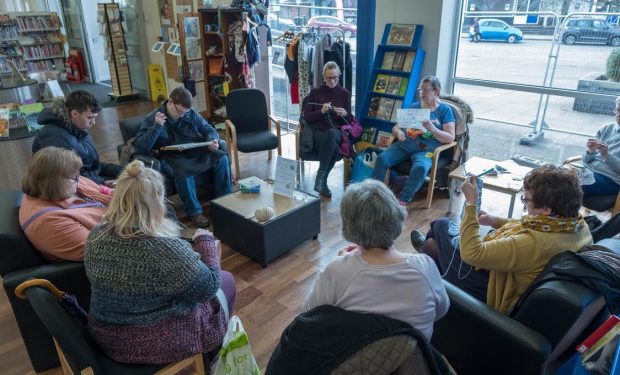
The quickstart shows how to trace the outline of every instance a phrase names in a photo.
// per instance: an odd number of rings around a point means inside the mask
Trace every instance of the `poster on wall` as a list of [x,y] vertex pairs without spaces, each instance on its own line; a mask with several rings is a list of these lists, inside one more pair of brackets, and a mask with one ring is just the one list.
[[173,10],[171,0],[159,0],[159,9],[160,15],[161,25],[164,26],[170,25],[170,21],[172,17],[173,13]]
[[192,60],[201,59],[201,52],[200,39],[196,38],[186,38],[185,40],[186,58],[188,60]]
[[188,38],[200,38],[200,30],[199,21],[198,17],[185,17],[183,20],[184,25],[183,25],[185,33],[185,37]]
[[203,112],[207,110],[206,101],[205,90],[205,86],[204,82],[196,82],[195,89],[196,87],[196,94],[193,99],[193,106],[195,110],[199,112]]
[[389,32],[387,41],[387,45],[405,46],[409,46],[412,44],[414,37],[416,25],[392,24]]
[[200,81],[204,80],[204,73],[203,62],[204,61],[201,60],[197,61],[190,61],[186,64],[188,64],[188,70],[191,78],[195,81]]

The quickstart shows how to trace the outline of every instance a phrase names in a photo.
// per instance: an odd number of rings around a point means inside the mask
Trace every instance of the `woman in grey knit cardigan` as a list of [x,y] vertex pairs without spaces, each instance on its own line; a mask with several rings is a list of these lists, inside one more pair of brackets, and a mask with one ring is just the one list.
[[86,242],[84,259],[86,270],[92,289],[88,328],[94,338],[111,358],[119,362],[164,364],[180,360],[198,353],[205,353],[207,364],[215,358],[225,334],[227,323],[227,312],[232,311],[235,295],[235,284],[231,274],[220,269],[220,256],[215,238],[207,230],[198,230],[194,236],[193,245],[179,237],[179,225],[167,218],[162,175],[137,160],[128,165],[119,177],[115,193],[102,223],[93,229]]

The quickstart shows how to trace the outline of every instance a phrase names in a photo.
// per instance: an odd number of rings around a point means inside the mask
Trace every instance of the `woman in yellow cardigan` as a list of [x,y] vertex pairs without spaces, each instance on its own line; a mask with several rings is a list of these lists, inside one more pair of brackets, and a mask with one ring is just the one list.
[[[549,165],[529,171],[524,180],[524,193],[521,199],[528,213],[516,221],[497,217],[477,209],[478,188],[475,176],[470,176],[463,184],[462,188],[466,201],[460,229],[455,223],[443,218],[433,223],[421,250],[434,258],[440,268],[443,277],[502,313],[507,314],[520,296],[553,256],[565,250],[576,252],[593,241],[587,225],[579,213],[582,197],[582,193],[578,179],[572,171],[555,166]],[[486,225],[496,228],[483,238],[479,233],[480,225]]]

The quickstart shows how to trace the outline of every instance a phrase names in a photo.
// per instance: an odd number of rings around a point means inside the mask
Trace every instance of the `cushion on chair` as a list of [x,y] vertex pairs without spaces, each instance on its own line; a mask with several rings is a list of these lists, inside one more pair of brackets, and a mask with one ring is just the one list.
[[[226,99],[226,105],[228,118],[232,121],[236,128],[237,135],[244,133],[260,131],[266,131],[268,124],[268,111],[265,96],[262,91],[255,89],[237,89],[230,91]],[[272,148],[278,147],[276,143]],[[247,152],[241,150],[241,146],[238,151]]]
[[242,133],[237,133],[237,147],[239,152],[249,153],[259,151],[274,149],[278,147],[278,139],[276,135],[266,130],[258,131]]

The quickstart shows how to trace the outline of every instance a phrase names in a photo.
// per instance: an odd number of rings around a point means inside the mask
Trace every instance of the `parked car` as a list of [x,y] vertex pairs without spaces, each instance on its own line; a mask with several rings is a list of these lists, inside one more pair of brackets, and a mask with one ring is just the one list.
[[299,28],[294,22],[293,20],[285,18],[279,17],[280,18],[275,18],[271,19],[270,24],[271,29],[280,30],[285,31],[283,30],[297,31]]
[[470,38],[474,38],[474,41],[485,40],[501,40],[510,43],[520,42],[523,39],[523,35],[522,31],[514,27],[499,19],[483,19],[479,20],[480,34],[474,35],[473,25],[469,29],[469,34]]
[[604,20],[585,18],[580,18],[578,19],[571,19],[567,21],[562,34],[562,42],[568,45],[572,45],[576,43],[595,44],[604,44],[616,47],[620,47],[620,27],[615,26],[608,23]]
[[348,38],[352,36],[356,35],[357,31],[356,25],[353,24],[333,16],[315,16],[310,18],[307,24],[308,27],[318,27],[316,28],[325,27],[331,27],[340,29],[344,34]]

